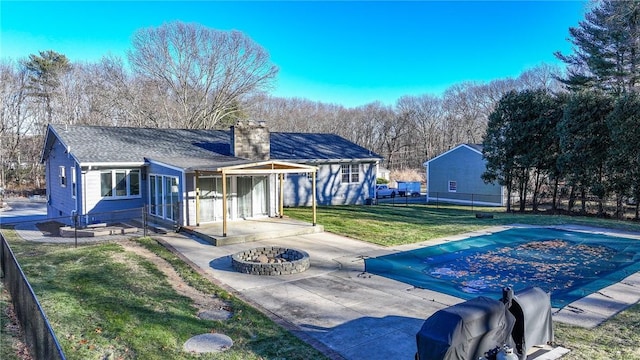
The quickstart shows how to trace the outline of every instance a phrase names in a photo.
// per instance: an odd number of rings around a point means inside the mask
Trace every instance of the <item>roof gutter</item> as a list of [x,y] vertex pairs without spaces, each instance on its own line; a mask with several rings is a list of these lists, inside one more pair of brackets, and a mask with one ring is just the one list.
[[82,168],[83,168],[104,167],[114,168],[119,167],[138,167],[146,165],[146,162],[84,162],[79,164]]
[[364,162],[378,162],[384,159],[382,158],[375,158],[358,158],[344,159],[346,158],[338,159],[288,159],[284,158],[280,159],[272,159],[272,160],[288,162],[295,163],[341,163]]

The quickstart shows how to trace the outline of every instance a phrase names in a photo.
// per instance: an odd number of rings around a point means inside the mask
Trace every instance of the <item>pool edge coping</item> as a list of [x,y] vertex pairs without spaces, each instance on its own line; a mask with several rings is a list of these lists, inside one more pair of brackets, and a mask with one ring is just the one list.
[[[594,328],[607,320],[640,301],[640,270],[619,281],[592,293],[569,304],[562,308],[552,308],[553,321],[589,329]],[[582,232],[588,233],[621,237],[640,241],[640,233],[629,231],[573,224],[555,225],[531,225],[514,223],[516,224],[491,226],[482,229],[411,244],[399,245],[388,248],[388,254],[375,254],[380,256],[418,249],[466,239],[473,237],[492,234],[514,228],[540,228]],[[455,297],[461,301],[465,300]]]

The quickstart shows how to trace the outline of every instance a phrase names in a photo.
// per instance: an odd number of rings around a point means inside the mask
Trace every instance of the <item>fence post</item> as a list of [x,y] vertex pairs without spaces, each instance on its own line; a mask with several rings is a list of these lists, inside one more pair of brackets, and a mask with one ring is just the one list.
[[78,244],[78,239],[77,230],[79,223],[78,214],[76,211],[73,216],[74,222],[74,232],[75,248],[77,248]]
[[142,218],[143,236],[146,237],[147,237],[147,206],[145,203],[142,208]]
[[471,193],[471,210],[473,213],[474,209],[474,195],[475,194]]

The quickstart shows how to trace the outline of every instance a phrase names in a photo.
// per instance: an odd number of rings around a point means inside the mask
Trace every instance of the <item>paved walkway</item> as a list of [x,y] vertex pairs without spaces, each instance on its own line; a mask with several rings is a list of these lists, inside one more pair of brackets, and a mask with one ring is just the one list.
[[[416,351],[415,336],[425,319],[438,310],[460,302],[460,299],[427,290],[417,289],[410,285],[364,273],[363,256],[374,256],[390,253],[390,249],[328,233],[319,233],[217,247],[204,242],[177,235],[165,236],[161,238],[195,264],[208,272],[217,280],[236,291],[242,297],[293,326],[294,332],[317,341],[333,351],[335,358],[358,359],[412,359]],[[311,269],[299,274],[278,276],[259,276],[236,273],[231,266],[230,254],[256,247],[274,245],[300,249],[309,253],[311,260]]]

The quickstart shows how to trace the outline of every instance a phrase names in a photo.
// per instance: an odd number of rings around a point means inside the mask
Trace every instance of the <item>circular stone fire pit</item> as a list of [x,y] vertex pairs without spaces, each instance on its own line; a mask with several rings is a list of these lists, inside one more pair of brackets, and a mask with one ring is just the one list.
[[299,273],[308,269],[310,265],[310,259],[308,254],[304,251],[294,249],[278,247],[261,247],[240,252],[232,255],[232,265],[235,270],[242,273],[257,275],[282,275]]

